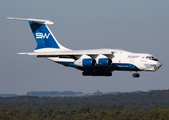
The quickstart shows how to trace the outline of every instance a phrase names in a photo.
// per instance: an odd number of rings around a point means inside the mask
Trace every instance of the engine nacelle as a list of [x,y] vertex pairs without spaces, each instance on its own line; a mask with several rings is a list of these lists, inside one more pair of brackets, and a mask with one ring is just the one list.
[[103,66],[107,66],[110,67],[112,64],[112,60],[107,57],[104,55],[99,55],[96,57],[96,61],[97,65],[105,67]]
[[91,58],[92,57],[86,56],[88,55],[84,55],[80,57],[80,58],[73,63],[76,65],[82,67],[92,67],[96,66],[96,60]]

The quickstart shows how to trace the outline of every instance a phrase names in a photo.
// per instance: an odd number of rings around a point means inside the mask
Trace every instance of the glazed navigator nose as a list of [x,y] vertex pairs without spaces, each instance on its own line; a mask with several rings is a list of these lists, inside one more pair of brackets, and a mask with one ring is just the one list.
[[157,64],[158,70],[162,65],[162,63],[158,61]]

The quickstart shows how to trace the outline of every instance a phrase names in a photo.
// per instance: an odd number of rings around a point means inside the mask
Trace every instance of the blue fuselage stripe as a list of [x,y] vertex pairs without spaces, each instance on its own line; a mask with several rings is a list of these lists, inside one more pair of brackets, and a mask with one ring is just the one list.
[[74,62],[57,62],[57,63],[67,66],[74,67],[83,71],[84,70],[87,68],[89,69],[90,68],[94,69],[93,68],[96,70],[97,69],[104,69],[105,70],[106,69],[110,71],[116,70],[120,70],[133,71],[140,71],[140,69],[135,66],[135,65],[127,63],[113,63],[112,66],[108,67],[80,67],[74,64]]

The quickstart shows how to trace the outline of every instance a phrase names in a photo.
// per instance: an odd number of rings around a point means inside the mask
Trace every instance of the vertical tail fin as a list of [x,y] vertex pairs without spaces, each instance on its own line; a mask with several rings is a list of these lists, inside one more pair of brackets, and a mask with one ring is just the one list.
[[12,19],[21,20],[29,21],[29,24],[36,41],[37,42],[37,46],[34,51],[37,52],[54,51],[58,50],[56,51],[70,50],[70,49],[63,47],[56,39],[50,30],[47,25],[50,25],[54,24],[54,23],[48,20],[35,19],[15,18],[8,17],[8,19]]

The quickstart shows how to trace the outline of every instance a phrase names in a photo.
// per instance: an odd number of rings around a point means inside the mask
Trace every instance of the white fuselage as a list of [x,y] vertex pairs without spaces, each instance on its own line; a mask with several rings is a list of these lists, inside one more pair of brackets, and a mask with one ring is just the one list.
[[[134,53],[122,50],[108,49],[98,49],[96,50],[90,50],[93,51],[103,51],[101,50],[108,51],[117,51],[113,54],[106,57],[110,58],[112,61],[112,65],[108,67],[108,66],[103,68],[109,68],[112,71],[116,70],[133,71],[154,71],[158,70],[161,66],[162,64],[156,59],[148,59],[147,56],[152,56],[151,54],[139,53]],[[75,59],[71,58],[52,57],[51,57],[47,57],[47,59],[51,60],[58,63],[62,64],[66,66],[74,67],[78,68],[79,67],[84,67],[79,65],[80,66],[73,64],[77,61]],[[94,59],[98,56],[91,56],[93,55],[87,57],[92,57],[92,59]],[[96,69],[100,67],[102,67],[97,64],[95,67]],[[74,51],[77,53],[83,51],[81,50],[79,51]],[[84,53],[89,50],[83,50],[84,52]],[[83,57],[86,58],[86,56]]]

